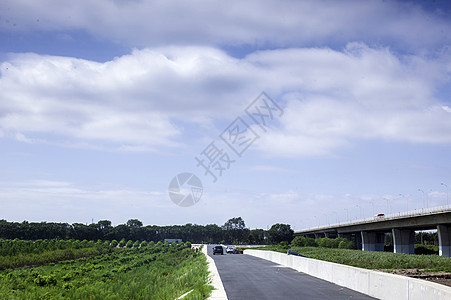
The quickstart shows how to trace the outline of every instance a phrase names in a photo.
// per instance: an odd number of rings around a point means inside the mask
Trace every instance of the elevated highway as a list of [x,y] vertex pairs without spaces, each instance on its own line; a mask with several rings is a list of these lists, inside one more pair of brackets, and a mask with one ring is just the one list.
[[365,219],[356,221],[322,226],[295,231],[295,235],[299,235],[316,238],[321,237],[343,237],[355,240],[357,247],[369,251],[384,251],[384,238],[386,233],[391,233],[393,237],[394,253],[405,253],[414,254],[415,231],[422,230],[437,230],[439,239],[439,255],[444,256],[451,257],[451,206],[443,206],[441,207],[418,210]]

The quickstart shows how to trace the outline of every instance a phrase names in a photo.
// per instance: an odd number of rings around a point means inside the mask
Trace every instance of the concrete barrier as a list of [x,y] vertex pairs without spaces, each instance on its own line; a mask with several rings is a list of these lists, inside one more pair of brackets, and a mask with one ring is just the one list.
[[[208,245],[202,245],[202,250],[206,257],[207,258],[208,268],[210,275],[209,277],[211,281],[211,284],[214,288],[210,296],[207,300],[226,300],[228,299],[218,271],[215,264],[214,260],[207,254],[207,249]],[[200,243],[199,246],[201,246]]]
[[370,270],[334,263],[276,252],[261,250],[245,249],[244,254],[262,258],[307,274],[368,295],[376,298],[390,300],[394,299],[399,300],[414,300],[418,299],[443,300],[451,299],[451,287],[414,278]]

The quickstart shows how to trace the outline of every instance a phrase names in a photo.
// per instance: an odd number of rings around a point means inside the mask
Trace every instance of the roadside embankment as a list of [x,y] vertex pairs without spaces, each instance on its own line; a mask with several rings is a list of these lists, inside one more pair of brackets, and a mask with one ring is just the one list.
[[451,299],[451,287],[444,286],[439,284],[413,278],[349,266],[313,259],[290,255],[273,251],[246,249],[244,254],[262,258],[307,274],[368,295],[381,299],[395,299],[399,300],[426,299],[434,299],[440,300]]
[[[203,245],[202,250],[205,255],[207,259],[208,265],[208,269],[210,273],[211,285],[213,285],[214,289],[208,299],[217,300],[226,300],[228,299],[221,279],[218,271],[215,264],[214,260],[209,256],[207,252],[208,248],[208,245]],[[193,245],[193,247],[199,247],[202,245]]]

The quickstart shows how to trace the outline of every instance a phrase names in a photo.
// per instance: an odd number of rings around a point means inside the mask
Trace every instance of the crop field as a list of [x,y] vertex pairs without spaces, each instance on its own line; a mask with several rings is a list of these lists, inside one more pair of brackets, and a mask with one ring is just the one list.
[[[54,249],[54,246],[42,247],[38,250],[29,250],[25,247],[20,247],[30,242],[22,241],[3,241],[4,246],[6,242],[10,247],[0,247],[0,258],[5,262],[18,257],[22,258],[21,262],[28,257],[30,261],[43,255],[50,259],[60,258],[56,253],[67,251],[80,254],[76,251],[82,251],[84,255],[91,256],[78,259],[70,259],[55,263],[50,263],[40,266],[11,269],[7,264],[3,264],[4,270],[0,271],[0,299],[175,299],[187,293],[185,299],[206,299],[213,288],[208,283],[208,272],[205,256],[199,252],[192,250],[189,243],[174,244],[162,243],[134,243],[132,247],[119,248],[110,246],[109,243],[98,243],[80,242],[74,244],[85,244],[76,250],[73,245],[74,241],[47,241],[41,243],[61,243],[63,249]],[[23,249],[6,253],[6,248],[10,248],[16,242],[16,248]],[[29,249],[33,249],[35,244],[29,244]]]
[[369,251],[315,247],[291,247],[269,246],[253,249],[269,250],[287,253],[288,249],[310,258],[343,264],[368,269],[425,269],[429,271],[436,271],[451,272],[451,258],[434,255],[419,255]]
[[110,245],[101,242],[95,243],[93,241],[51,240],[26,241],[22,240],[6,240],[0,239],[0,270],[11,269],[27,266],[41,265],[44,264],[54,262],[98,255],[111,251]]

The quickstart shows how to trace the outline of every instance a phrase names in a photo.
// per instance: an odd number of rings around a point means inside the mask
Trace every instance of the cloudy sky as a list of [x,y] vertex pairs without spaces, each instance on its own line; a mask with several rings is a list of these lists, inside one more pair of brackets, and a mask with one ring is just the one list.
[[[136,217],[146,224],[222,224],[230,218],[241,216],[250,228],[266,228],[277,222],[288,223],[296,229],[371,216],[375,213],[391,213],[447,205],[447,186],[451,187],[451,8],[447,1],[362,1],[356,0],[334,1],[120,1],[1,0],[0,5],[0,219],[19,221],[95,222],[106,218],[116,225]],[[181,207],[172,202],[168,194],[168,186],[174,176],[184,172],[193,173],[202,181],[203,193],[199,202],[190,207]],[[263,127],[253,123],[246,110],[263,91],[279,108]],[[220,137],[236,124],[238,116],[249,126],[243,130],[255,138],[239,156]],[[213,154],[212,149],[222,151],[208,171],[196,161]],[[214,163],[222,164],[224,170],[220,174]]]

